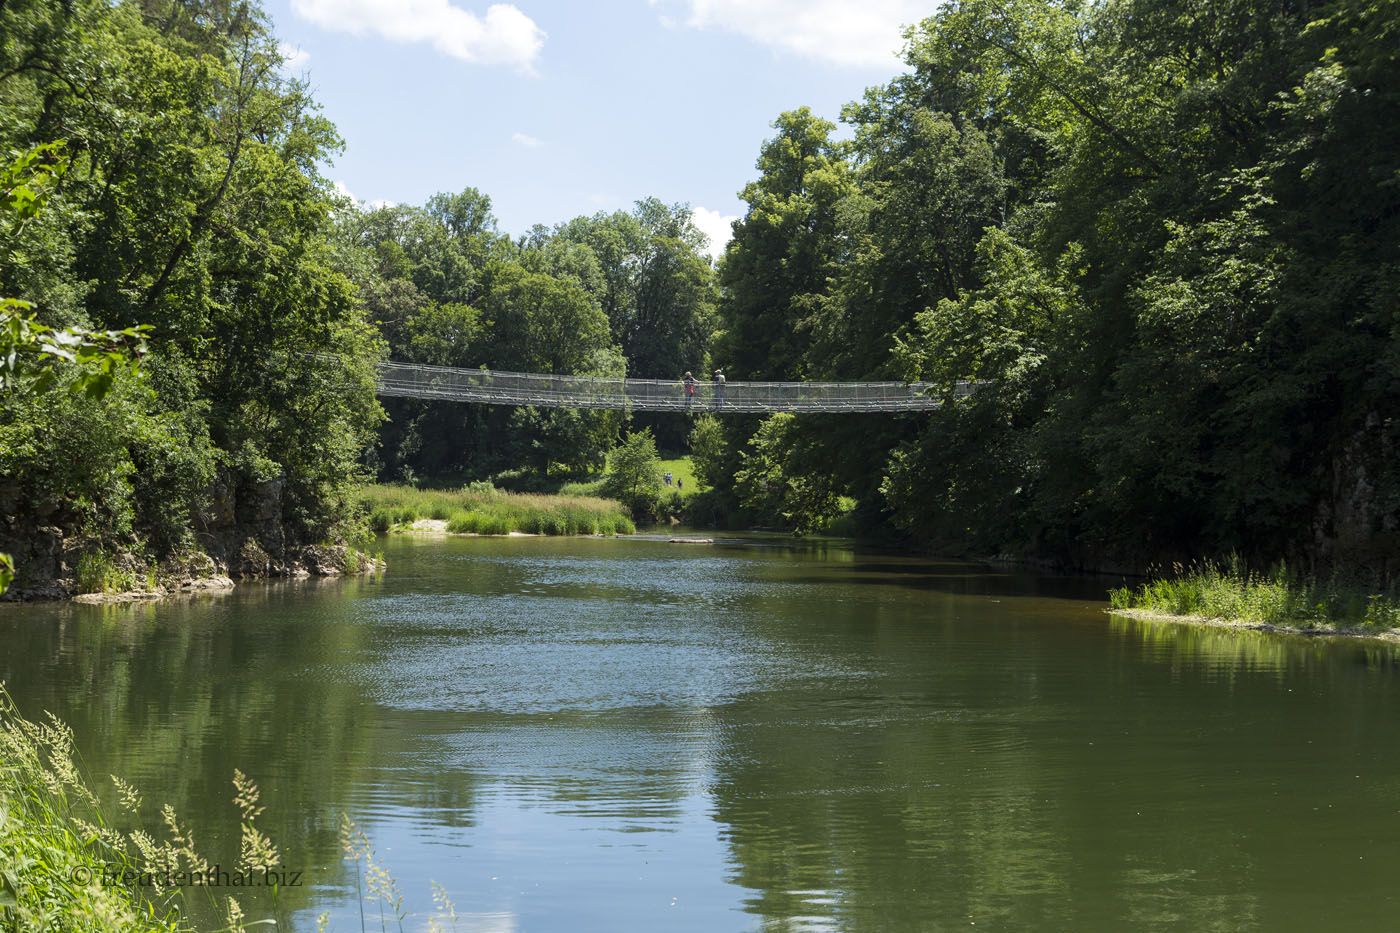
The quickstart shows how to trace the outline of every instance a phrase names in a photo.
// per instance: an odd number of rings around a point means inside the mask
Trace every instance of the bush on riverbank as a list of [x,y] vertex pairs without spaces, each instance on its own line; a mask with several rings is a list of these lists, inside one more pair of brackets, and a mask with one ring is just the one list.
[[514,532],[548,535],[602,534],[607,535],[635,533],[635,526],[625,508],[614,500],[578,496],[511,493],[496,489],[488,483],[475,483],[458,490],[424,490],[409,486],[380,484],[364,487],[359,494],[370,515],[370,529],[382,535],[397,525],[407,525],[423,517],[448,521],[447,530],[454,533],[503,534]]
[[1117,588],[1110,593],[1110,603],[1113,609],[1139,609],[1171,615],[1203,617],[1304,629],[1322,628],[1343,631],[1381,632],[1400,628],[1400,596],[1394,589],[1384,594],[1335,583],[1320,583],[1299,578],[1280,565],[1270,574],[1256,574],[1243,569],[1237,559],[1222,567],[1209,562],[1184,568],[1178,566],[1174,577],[1155,580],[1136,588]]

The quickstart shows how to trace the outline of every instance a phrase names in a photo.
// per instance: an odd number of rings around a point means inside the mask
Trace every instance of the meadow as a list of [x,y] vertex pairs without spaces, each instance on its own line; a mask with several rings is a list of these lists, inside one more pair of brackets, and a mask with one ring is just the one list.
[[363,487],[359,495],[369,518],[370,529],[378,535],[405,529],[420,519],[444,520],[449,533],[496,535],[515,533],[549,535],[614,535],[635,533],[635,526],[626,509],[618,502],[585,495],[514,493],[496,489],[488,483],[478,482],[456,489],[425,489],[399,484],[377,484]]

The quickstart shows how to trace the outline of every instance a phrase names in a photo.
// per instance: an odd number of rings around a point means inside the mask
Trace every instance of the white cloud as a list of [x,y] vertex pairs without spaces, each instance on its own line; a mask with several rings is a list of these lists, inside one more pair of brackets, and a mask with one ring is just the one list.
[[535,148],[542,145],[542,141],[536,138],[520,132],[514,132],[511,138],[513,142],[528,148]]
[[[698,29],[717,28],[738,34],[768,46],[842,66],[894,69],[900,66],[898,55],[903,45],[901,27],[917,23],[935,12],[935,4],[910,0],[651,0],[653,5],[678,3],[688,8],[685,25]],[[663,26],[670,17],[662,16]]]
[[292,73],[304,71],[310,59],[310,54],[299,47],[286,42],[280,42],[277,50],[283,61],[282,70],[288,73]]
[[344,183],[338,180],[333,182],[333,188],[337,194],[354,202],[370,209],[378,209],[396,204],[397,202],[385,199],[373,199],[367,202],[363,201],[356,197]]
[[497,3],[488,7],[484,18],[444,0],[292,0],[292,10],[300,16],[329,30],[346,31],[358,36],[373,33],[396,42],[428,42],[440,53],[474,64],[511,66],[531,74],[546,35],[532,20],[513,5]]
[[738,219],[738,215],[722,215],[718,212],[701,207],[695,207],[692,212],[692,223],[709,238],[710,245],[708,251],[713,258],[718,259],[724,252],[726,246],[732,237],[732,223]]

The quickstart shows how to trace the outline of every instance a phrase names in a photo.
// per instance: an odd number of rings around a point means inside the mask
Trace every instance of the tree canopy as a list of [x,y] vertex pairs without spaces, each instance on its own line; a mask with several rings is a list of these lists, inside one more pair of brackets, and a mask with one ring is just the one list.
[[0,5],[0,148],[35,153],[57,166],[43,212],[5,231],[0,257],[0,293],[28,303],[31,333],[58,334],[69,328],[112,335],[146,327],[145,379],[115,370],[105,373],[101,404],[85,404],[67,393],[0,392],[0,499],[7,538],[50,524],[115,546],[142,540],[157,556],[197,546],[198,535],[253,522],[250,488],[275,480],[274,522],[294,540],[320,539],[345,519],[343,491],[381,414],[373,394],[372,363],[381,349],[329,237],[337,200],[318,168],[341,144],[301,82],[284,76],[271,27],[256,6],[75,2]]
[[[1236,550],[1251,560],[1291,559],[1373,576],[1394,574],[1400,517],[1400,473],[1396,469],[1396,296],[1400,259],[1400,131],[1395,8],[1358,0],[1296,6],[1249,1],[1119,0],[1090,5],[1029,0],[959,0],[907,32],[909,71],[845,109],[854,139],[833,147],[830,128],[801,111],[779,117],[722,268],[721,346],[749,372],[865,377],[890,373],[950,386],[964,377],[990,381],[969,403],[874,429],[807,421],[778,433],[766,425],[755,439],[763,449],[812,447],[819,453],[787,462],[830,479],[916,540],[974,552],[1017,551],[1085,564],[1159,561]],[[775,320],[784,324],[771,349],[752,338]],[[729,437],[728,448],[746,457],[744,437]]]

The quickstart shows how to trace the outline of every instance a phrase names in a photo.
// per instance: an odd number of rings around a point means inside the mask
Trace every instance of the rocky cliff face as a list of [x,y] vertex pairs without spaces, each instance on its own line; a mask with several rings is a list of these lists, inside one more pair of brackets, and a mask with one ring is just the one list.
[[[167,558],[154,567],[135,554],[139,540],[107,554],[114,572],[133,582],[130,592],[150,596],[232,586],[233,581],[274,577],[330,576],[373,572],[383,565],[345,546],[307,543],[288,533],[283,517],[284,480],[278,478],[257,484],[236,485],[223,473],[210,489],[206,508],[194,517],[197,549]],[[66,599],[78,595],[78,564],[83,555],[97,549],[97,543],[56,525],[36,525],[32,516],[16,515],[16,508],[0,516],[0,551],[11,553],[17,572],[13,586],[0,599]]]
[[1391,439],[1398,426],[1374,412],[1342,452],[1332,459],[1327,477],[1329,492],[1318,505],[1313,518],[1311,547],[1307,556],[1322,566],[1334,568],[1354,577],[1384,581],[1394,580],[1400,572],[1400,489],[1396,489],[1395,446]]

